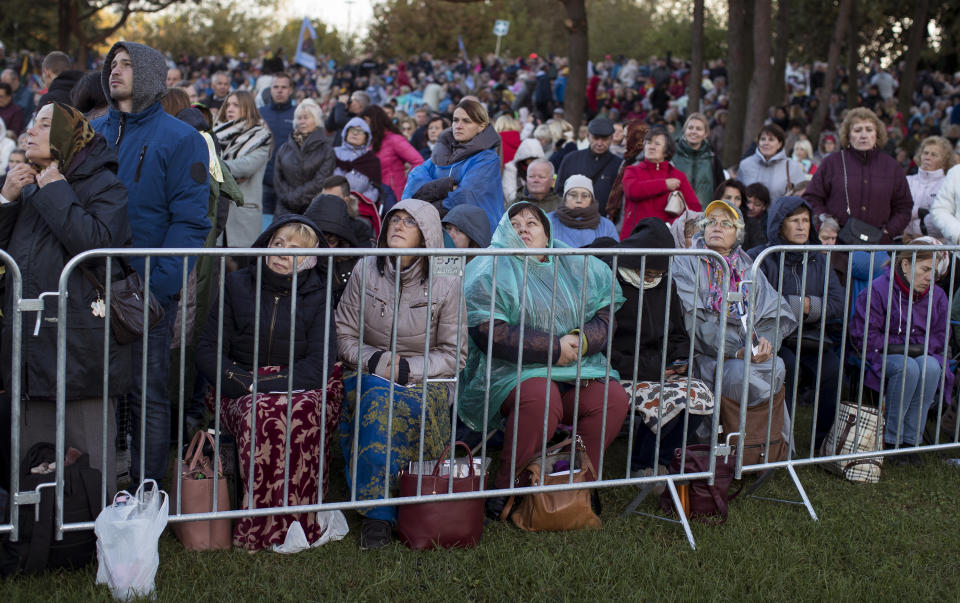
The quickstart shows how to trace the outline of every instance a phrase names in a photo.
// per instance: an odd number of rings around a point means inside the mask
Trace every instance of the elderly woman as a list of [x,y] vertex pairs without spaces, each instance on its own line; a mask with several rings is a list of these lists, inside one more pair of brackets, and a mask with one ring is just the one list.
[[[326,282],[315,269],[316,256],[264,256],[258,284],[256,263],[228,274],[224,285],[222,341],[218,342],[219,310],[215,303],[197,346],[197,364],[210,383],[220,383],[221,399],[216,401],[212,390],[206,401],[209,407],[219,406],[222,424],[237,440],[241,481],[245,490],[244,504],[255,508],[316,504],[321,450],[325,459],[322,486],[325,494],[328,482],[332,436],[338,420],[342,391],[339,367],[334,367],[336,356],[336,332],[330,327],[328,340],[325,335],[327,309]],[[311,544],[320,539],[323,529],[315,513],[240,518],[234,526],[233,545],[253,551],[284,543],[289,525],[298,520]],[[319,228],[303,216],[292,215],[275,222],[254,242],[253,247],[276,249],[305,249],[326,246]],[[296,310],[293,315],[292,282],[297,273]],[[284,458],[289,443],[289,472],[285,481]],[[260,290],[259,319],[255,313],[258,286]],[[291,371],[293,392],[290,398],[286,395]],[[251,457],[254,463],[253,482],[249,482]],[[258,381],[256,401],[253,395],[254,378]],[[327,391],[325,406],[322,392],[326,385]],[[321,429],[325,430],[325,439],[321,443]],[[254,335],[259,326],[259,343]]]
[[380,160],[371,145],[372,136],[370,127],[365,119],[355,117],[350,119],[343,129],[341,134],[342,144],[334,148],[336,159],[336,166],[334,170],[334,175],[344,176],[349,183],[351,193],[358,193],[376,204],[380,196],[379,187],[382,177]]
[[[863,385],[875,391],[885,391],[884,448],[912,447],[920,444],[929,410],[937,396],[946,363],[946,335],[950,313],[946,293],[934,283],[937,254],[932,250],[897,254],[889,269],[874,280],[869,291],[863,291],[857,296],[854,315],[850,325],[850,343],[855,353],[861,353],[866,342],[866,371]],[[895,463],[923,464],[918,454],[889,457]],[[946,371],[945,400],[949,405],[953,382],[953,373]],[[871,298],[867,309],[867,295]]]
[[687,117],[683,129],[683,134],[676,146],[676,153],[671,161],[674,166],[684,173],[695,192],[701,207],[715,199],[713,193],[716,186],[724,180],[723,168],[719,158],[707,139],[710,130],[708,118],[701,113],[694,112]]
[[808,178],[801,164],[787,157],[784,149],[785,135],[783,130],[775,124],[767,124],[762,127],[757,138],[757,147],[755,153],[741,161],[737,173],[738,179],[746,186],[758,181],[766,186],[770,194],[770,198],[774,200],[791,193],[794,185]]
[[[692,374],[705,382],[713,389],[716,382],[717,357],[722,354],[724,360],[721,378],[721,393],[726,403],[738,410],[743,389],[747,388],[746,400],[748,407],[760,407],[774,395],[774,416],[780,416],[784,403],[785,364],[777,355],[782,339],[794,331],[797,321],[788,303],[771,287],[762,273],[757,273],[757,282],[749,285],[742,282],[749,277],[752,260],[741,247],[745,226],[740,210],[723,201],[713,201],[707,208],[701,224],[702,231],[693,239],[693,249],[711,249],[724,257],[724,265],[712,258],[701,256],[682,256],[675,259],[675,275],[678,292],[684,308],[687,330],[694,339],[695,350],[699,357]],[[754,303],[753,314],[755,343],[746,340],[747,303]],[[747,302],[721,304],[723,290],[744,292]],[[745,375],[745,356],[749,346],[752,350],[750,373]],[[724,341],[718,339],[722,320],[727,322]],[[737,424],[724,424],[726,432],[738,430]],[[723,283],[724,267],[728,268],[729,281]],[[771,455],[776,453],[771,442]],[[781,443],[777,448],[787,449]]]
[[928,216],[947,173],[954,163],[954,153],[950,141],[940,136],[932,136],[923,140],[914,159],[919,166],[917,173],[906,177],[913,202],[911,221],[906,227],[904,234],[914,238],[928,234],[939,239],[944,238],[940,230]]
[[640,219],[647,217],[657,217],[669,223],[677,217],[665,211],[670,193],[679,192],[682,196],[688,210],[700,211],[702,207],[696,194],[688,182],[684,173],[669,163],[675,152],[674,142],[666,130],[660,127],[653,127],[644,138],[643,160],[624,169],[622,185],[624,197],[623,202],[623,224],[621,230],[621,238],[626,238]]
[[278,202],[274,213],[275,219],[293,213],[302,214],[314,197],[323,190],[323,181],[334,173],[337,159],[322,126],[323,118],[321,108],[312,99],[306,99],[297,105],[294,115],[295,127],[289,138],[278,150],[274,166],[274,188]]
[[433,151],[431,158],[410,172],[402,197],[422,199],[436,204],[441,212],[448,211],[457,205],[466,203],[477,206],[486,211],[492,232],[496,227],[504,210],[504,203],[500,172],[500,160],[498,152],[501,140],[491,124],[486,110],[482,104],[472,99],[463,99],[456,107],[453,114],[453,124],[451,128],[442,132]]
[[[535,138],[529,138],[520,143],[512,160],[508,161],[503,168],[502,177],[502,185],[505,202],[508,206],[515,202],[524,189],[529,166],[538,159],[544,159],[544,153],[541,145]],[[554,184],[551,177],[550,185]],[[551,163],[551,176],[553,171]]]
[[[594,467],[599,468],[600,454],[617,435],[628,410],[626,393],[605,357],[609,324],[624,298],[609,269],[601,260],[588,256],[483,256],[467,265],[465,288],[470,339],[468,364],[461,378],[459,417],[467,426],[483,433],[505,424],[504,448],[494,486],[507,489],[513,482],[510,459],[515,459],[518,467],[541,450],[544,433],[549,440],[562,420],[568,424],[574,421]],[[527,202],[511,206],[494,233],[491,247],[511,249],[567,247],[552,236],[550,222],[542,210]],[[499,517],[506,499],[499,497],[487,501],[488,514]],[[492,358],[485,355],[490,337],[493,343]],[[610,369],[610,381],[604,380]]]
[[[465,364],[468,338],[465,325],[458,324],[458,316],[464,315],[459,277],[436,275],[428,279],[429,263],[426,258],[404,255],[387,257],[366,257],[353,271],[336,313],[340,357],[350,370],[345,381],[346,406],[340,425],[341,448],[348,463],[348,484],[356,489],[356,500],[383,500],[390,485],[385,480],[385,469],[394,476],[411,461],[418,460],[422,444],[423,459],[439,459],[450,435],[449,403],[452,391],[449,383],[424,383],[428,379],[453,378]],[[403,249],[443,247],[442,228],[438,211],[425,201],[406,199],[387,212],[377,247]],[[395,505],[360,509],[363,518],[361,549],[376,549],[389,543],[398,512]],[[388,421],[388,404],[392,394],[393,422]],[[393,298],[399,278],[399,298]],[[430,341],[425,339],[428,318]],[[355,461],[356,474],[349,472]],[[361,333],[361,306],[364,314]]]
[[[83,114],[65,105],[53,102],[40,109],[27,133],[26,158],[30,161],[12,166],[0,191],[0,247],[12,256],[24,276],[21,298],[37,299],[42,292],[58,290],[58,278],[69,258],[89,249],[130,246],[132,237],[127,214],[127,192],[116,176],[116,156],[101,135],[95,133]],[[111,343],[108,367],[104,367],[104,262],[90,262],[72,272],[68,282],[67,315],[67,336],[65,445],[88,453],[91,466],[103,472],[109,497],[116,487],[115,450],[110,444],[103,455],[103,441],[114,443],[116,396],[128,393],[130,372],[129,347]],[[33,334],[33,320],[22,320],[22,385],[20,457],[36,442],[54,441],[56,424],[57,324],[44,319]],[[11,337],[16,300],[8,277],[3,300],[2,378],[7,387],[11,382]],[[103,369],[109,369],[107,433],[103,433]],[[124,278],[120,263],[114,260],[112,280]],[[44,317],[56,316],[56,303],[46,302]],[[9,418],[9,407],[0,409]]]
[[554,237],[570,247],[583,247],[591,245],[597,238],[606,236],[618,241],[618,234],[615,226],[609,219],[600,215],[598,202],[594,197],[592,181],[588,177],[577,174],[569,177],[564,186],[563,204],[556,210],[548,214]]
[[226,225],[225,245],[229,247],[248,247],[255,241],[262,229],[262,185],[266,167],[273,147],[273,136],[268,126],[261,117],[251,93],[243,89],[229,94],[224,101],[214,126],[214,133],[222,148],[221,158],[239,184],[243,197],[243,206],[231,206]]
[[[803,195],[818,220],[823,215],[834,217],[842,228],[850,218],[855,218],[882,230],[880,242],[889,244],[902,233],[909,222],[913,204],[904,172],[893,158],[880,150],[886,143],[886,131],[879,119],[871,110],[862,107],[850,110],[842,122],[839,133],[840,149],[824,158]],[[771,189],[771,198],[777,198]]]

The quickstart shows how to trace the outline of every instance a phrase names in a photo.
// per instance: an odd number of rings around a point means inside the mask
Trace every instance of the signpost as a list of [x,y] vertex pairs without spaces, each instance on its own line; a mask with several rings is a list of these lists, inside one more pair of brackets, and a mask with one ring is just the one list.
[[496,20],[494,25],[493,32],[497,38],[495,55],[499,57],[501,38],[508,34],[510,21],[504,20]]

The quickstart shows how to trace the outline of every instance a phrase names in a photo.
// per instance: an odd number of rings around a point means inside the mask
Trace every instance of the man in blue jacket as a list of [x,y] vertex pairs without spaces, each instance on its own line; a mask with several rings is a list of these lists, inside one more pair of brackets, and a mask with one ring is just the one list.
[[[110,105],[109,114],[93,122],[94,129],[103,135],[118,155],[118,176],[128,190],[128,212],[135,248],[201,248],[212,225],[208,218],[208,153],[206,143],[196,130],[166,113],[159,102],[165,91],[166,64],[160,52],[146,46],[129,42],[117,42],[107,54],[101,74],[101,83]],[[182,281],[183,259],[178,257],[155,257],[150,259],[150,292],[165,309],[164,319],[150,325],[147,343],[146,422],[146,442],[140,443],[143,343],[133,343],[133,389],[129,398],[133,423],[132,476],[136,482],[143,478],[162,479],[166,473],[170,436],[170,403],[167,389],[170,358],[170,338]],[[137,258],[129,263],[143,276],[145,268],[145,259]],[[144,469],[141,475],[140,455],[144,453]]]
[[290,99],[293,92],[293,81],[289,74],[281,72],[274,75],[270,88],[271,102],[260,109],[261,115],[268,126],[273,136],[273,146],[270,157],[265,169],[262,188],[262,213],[266,216],[273,215],[276,204],[276,198],[273,187],[274,163],[278,149],[287,141],[293,131],[294,107]]

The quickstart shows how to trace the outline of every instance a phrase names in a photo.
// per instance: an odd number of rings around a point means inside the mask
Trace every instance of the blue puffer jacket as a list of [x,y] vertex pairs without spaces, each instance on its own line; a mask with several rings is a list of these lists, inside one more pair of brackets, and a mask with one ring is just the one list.
[[[165,66],[162,55],[149,47],[127,42],[117,42],[107,55],[101,77],[111,107],[107,115],[93,122],[94,129],[105,137],[109,146],[116,151],[119,165],[118,177],[128,191],[127,209],[133,236],[133,248],[201,248],[212,225],[207,217],[209,192],[208,177],[208,153],[206,143],[194,128],[164,112],[159,102],[164,90]],[[133,109],[130,113],[122,112],[109,94],[110,65],[113,57],[119,49],[127,50],[133,63],[134,81]],[[181,289],[183,261],[178,257],[151,258],[150,290],[166,306]],[[130,264],[143,275],[144,259],[135,257]]]

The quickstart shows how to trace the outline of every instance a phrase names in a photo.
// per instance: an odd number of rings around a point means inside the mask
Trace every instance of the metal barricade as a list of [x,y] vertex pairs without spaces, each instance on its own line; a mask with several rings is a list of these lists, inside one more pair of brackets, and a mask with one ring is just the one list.
[[[6,251],[0,249],[0,262],[4,269],[3,279],[7,297],[11,300],[10,308],[11,314],[9,320],[12,332],[2,333],[2,337],[10,339],[11,351],[10,382],[2,384],[8,391],[11,403],[10,414],[11,427],[9,444],[10,448],[10,490],[8,494],[9,515],[10,521],[6,524],[0,524],[0,534],[9,534],[12,541],[18,540],[19,524],[19,505],[39,504],[39,492],[20,493],[20,417],[22,346],[23,313],[35,311],[42,308],[43,299],[22,300],[22,276],[18,265]],[[5,517],[0,517],[1,522]]]
[[[950,408],[952,369],[949,353],[951,334],[949,316],[954,297],[957,246],[923,245],[871,246],[790,245],[769,247],[760,253],[753,264],[749,281],[743,281],[750,298],[745,338],[749,342],[759,328],[754,301],[758,290],[766,283],[785,300],[796,298],[817,308],[821,316],[812,319],[801,304],[801,319],[793,336],[781,329],[781,314],[776,317],[774,350],[793,360],[783,368],[793,386],[785,389],[788,448],[784,459],[744,464],[743,447],[738,447],[736,472],[764,472],[751,493],[777,468],[786,468],[812,519],[818,518],[794,469],[798,466],[861,460],[960,448],[960,424],[944,425],[944,412]],[[914,392],[922,402],[928,387],[927,371],[940,369],[931,410],[935,409],[932,442],[924,444],[922,439],[930,417],[922,405],[909,413],[904,410],[906,379],[901,379],[898,391],[887,391],[889,370],[903,374],[915,353],[895,350],[890,343],[893,308],[901,320],[896,338],[917,341],[916,357],[937,359],[934,363],[925,360],[919,371],[919,391]],[[840,454],[838,450],[821,450],[817,443],[830,435],[837,441],[844,433],[839,422],[841,402],[853,407],[858,418],[865,408],[875,408],[881,423],[894,404],[900,412],[894,417],[895,429],[882,433],[879,429],[866,450]],[[901,288],[926,275],[917,274],[918,254],[933,253],[934,271],[940,262],[945,269],[939,277],[949,290],[943,291],[932,279],[925,294],[904,294]],[[798,423],[798,402],[803,364],[813,376],[811,417],[808,431]],[[739,398],[739,434],[746,434],[748,402],[746,387]],[[818,262],[826,267],[822,278],[811,284],[807,271]],[[764,449],[769,454],[773,438],[770,411],[767,422]],[[772,371],[767,404],[772,406],[777,385]],[[877,277],[888,277],[886,290],[874,292]],[[861,440],[859,420],[849,426],[857,442]],[[925,325],[911,324],[917,304]],[[835,279],[836,267],[845,268],[845,283]],[[856,339],[850,329],[863,324],[863,334]],[[825,378],[833,379],[834,366],[836,370],[836,386],[822,384]],[[912,433],[906,433],[905,419],[916,423]],[[749,349],[744,362],[748,368],[753,355]],[[939,323],[931,323],[935,303]],[[889,265],[890,253],[896,254],[897,264]],[[909,272],[903,272],[900,261],[909,263]],[[876,296],[885,294],[887,303],[879,302]],[[854,320],[858,310],[864,313],[862,319]],[[915,443],[903,444],[904,436]],[[944,439],[942,429],[949,428]]]

